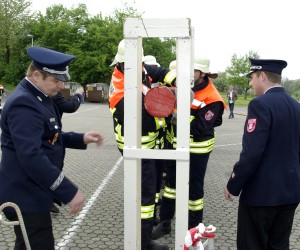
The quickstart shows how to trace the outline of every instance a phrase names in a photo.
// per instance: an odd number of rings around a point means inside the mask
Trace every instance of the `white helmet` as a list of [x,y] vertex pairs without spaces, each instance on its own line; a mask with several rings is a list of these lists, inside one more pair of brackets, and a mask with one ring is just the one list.
[[209,68],[210,64],[210,60],[207,58],[203,57],[199,57],[194,59],[194,70],[200,70],[202,72],[207,74],[208,76],[209,77],[214,79],[218,77],[218,74],[216,73],[211,73]]
[[176,60],[172,60],[174,61],[170,62],[169,67],[170,70],[176,70],[177,66],[177,64]]
[[143,58],[144,63],[150,65],[154,65],[160,67],[160,66],[159,62],[158,64],[155,57],[151,55],[148,55]]
[[[121,40],[118,46],[118,50],[116,55],[115,56],[114,60],[111,64],[110,66],[112,66],[116,64],[117,63],[121,63],[125,61],[125,40],[123,40],[125,39]],[[143,48],[142,49],[142,56],[144,59],[144,57]]]

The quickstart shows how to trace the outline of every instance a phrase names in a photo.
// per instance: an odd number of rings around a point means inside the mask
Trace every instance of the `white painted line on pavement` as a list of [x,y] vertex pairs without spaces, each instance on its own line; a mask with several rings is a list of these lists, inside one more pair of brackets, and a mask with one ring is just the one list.
[[240,133],[224,134],[219,134],[217,131],[216,136],[216,137],[225,136],[239,135],[244,134],[242,132]]
[[124,157],[120,157],[114,166],[111,170],[105,177],[101,184],[100,185],[90,198],[80,213],[75,219],[75,220],[71,225],[65,232],[61,239],[60,240],[57,244],[56,249],[58,249],[61,247],[67,246],[70,241],[75,234],[77,230],[77,229],[80,225],[98,197],[106,185],[117,170],[119,168],[120,164]]
[[219,145],[215,145],[214,148],[219,147],[233,146],[237,145],[241,145],[243,143],[238,143],[234,144],[229,144]]
[[92,108],[80,111],[77,111],[73,113],[64,113],[63,116],[64,117],[78,114],[79,113],[80,113],[92,110],[99,108],[100,107],[96,107]]

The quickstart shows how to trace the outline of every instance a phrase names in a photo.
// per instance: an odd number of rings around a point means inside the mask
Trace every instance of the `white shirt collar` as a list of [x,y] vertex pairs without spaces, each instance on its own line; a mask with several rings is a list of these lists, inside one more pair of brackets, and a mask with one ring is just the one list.
[[278,87],[282,88],[282,86],[273,86],[269,88],[264,92],[264,94],[268,91],[273,88],[278,88]]
[[29,80],[27,76],[24,78],[33,85],[31,86],[33,86],[39,91],[47,97],[49,96],[42,91],[33,83]]

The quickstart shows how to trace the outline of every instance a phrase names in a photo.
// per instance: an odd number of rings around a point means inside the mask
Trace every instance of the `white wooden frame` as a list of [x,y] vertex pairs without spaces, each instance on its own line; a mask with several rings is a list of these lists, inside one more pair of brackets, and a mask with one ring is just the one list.
[[[177,161],[176,167],[177,175],[181,177],[176,179],[176,215],[175,238],[175,250],[182,250],[184,245],[184,238],[188,228],[189,156],[189,143],[190,127],[189,123],[190,113],[190,86],[193,79],[192,60],[193,50],[191,20],[187,18],[177,19],[160,19],[126,18],[124,22],[125,56],[125,119],[124,124],[125,128],[124,137],[125,142],[123,154],[124,158],[124,250],[136,250],[141,249],[141,217],[140,213],[141,201],[141,159],[145,158],[152,159],[173,159]],[[151,37],[161,37],[176,38],[177,82],[177,150],[151,150],[141,149],[141,88],[142,46],[142,38],[148,38]]]

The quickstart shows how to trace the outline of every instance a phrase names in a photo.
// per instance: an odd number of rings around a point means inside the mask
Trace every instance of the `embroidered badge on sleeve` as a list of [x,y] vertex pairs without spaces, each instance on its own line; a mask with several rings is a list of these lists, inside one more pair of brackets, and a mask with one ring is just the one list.
[[205,120],[209,121],[214,117],[214,113],[210,110],[208,110],[205,115]]
[[247,132],[251,133],[252,132],[255,130],[256,126],[256,119],[249,119],[247,123]]

